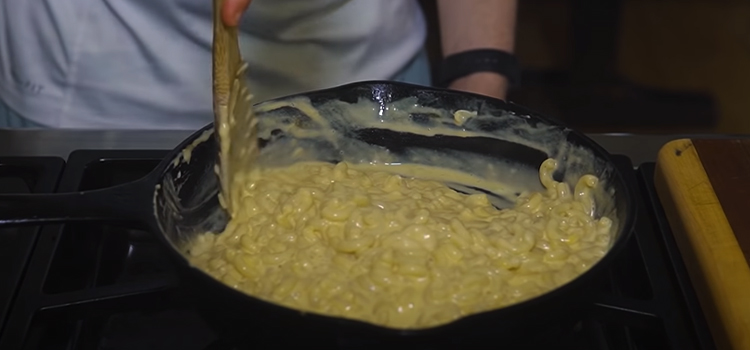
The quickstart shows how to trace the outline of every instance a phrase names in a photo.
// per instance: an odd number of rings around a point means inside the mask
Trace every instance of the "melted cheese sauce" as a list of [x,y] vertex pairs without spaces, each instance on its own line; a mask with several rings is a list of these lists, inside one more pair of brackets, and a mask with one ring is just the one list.
[[241,198],[224,233],[199,235],[188,252],[192,263],[226,284],[256,297],[299,310],[354,319],[394,328],[419,329],[447,323],[464,316],[507,306],[545,293],[577,277],[600,259],[610,247],[612,221],[608,217],[595,218],[596,205],[591,193],[597,187],[598,179],[590,175],[582,176],[573,189],[551,177],[558,163],[550,158],[539,168],[539,178],[546,192],[522,192],[513,208],[498,210],[485,194],[460,194],[441,182],[427,179],[440,177],[440,169],[407,165],[337,164],[309,161],[276,168],[258,168],[237,178],[231,189],[233,198]]

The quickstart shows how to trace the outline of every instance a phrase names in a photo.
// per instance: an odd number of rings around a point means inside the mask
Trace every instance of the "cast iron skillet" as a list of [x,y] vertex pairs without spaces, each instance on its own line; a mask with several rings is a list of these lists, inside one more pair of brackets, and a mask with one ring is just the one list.
[[[185,242],[198,233],[221,230],[226,222],[226,215],[217,204],[218,180],[213,170],[217,155],[217,146],[213,141],[212,124],[199,130],[177,147],[147,176],[134,182],[106,189],[74,193],[0,196],[0,225],[11,225],[79,221],[114,221],[148,230],[157,236],[179,270],[181,283],[199,300],[198,304],[206,320],[229,339],[256,345],[260,336],[278,342],[285,339],[320,338],[331,335],[369,337],[400,342],[441,341],[447,337],[497,338],[503,341],[536,329],[586,305],[591,280],[610,265],[626,244],[634,225],[635,213],[631,192],[605,150],[581,133],[567,128],[557,121],[534,114],[517,105],[477,95],[390,82],[375,82],[356,83],[279,99],[278,102],[306,96],[316,106],[337,100],[353,103],[361,99],[372,101],[382,107],[406,97],[416,97],[418,105],[453,111],[461,109],[512,116],[511,121],[480,126],[487,131],[514,128],[520,125],[548,126],[563,135],[564,147],[571,146],[589,151],[595,157],[577,170],[598,175],[613,199],[611,206],[601,213],[615,219],[613,246],[602,260],[581,276],[558,289],[519,304],[463,318],[446,325],[420,330],[397,330],[345,319],[300,312],[256,299],[234,290],[188,264],[181,248]],[[429,148],[453,152],[469,152],[499,159],[509,159],[537,168],[548,155],[535,149],[516,143],[485,138],[423,137],[373,129],[359,129],[350,136],[388,148],[395,153],[412,148]],[[185,148],[192,148],[189,162],[184,160]],[[285,112],[287,116],[305,114],[298,110]],[[415,114],[409,117],[418,120],[430,116]],[[556,177],[562,178],[566,169],[556,172]],[[520,129],[516,134],[523,139],[525,133]],[[262,147],[274,140],[261,140]]]

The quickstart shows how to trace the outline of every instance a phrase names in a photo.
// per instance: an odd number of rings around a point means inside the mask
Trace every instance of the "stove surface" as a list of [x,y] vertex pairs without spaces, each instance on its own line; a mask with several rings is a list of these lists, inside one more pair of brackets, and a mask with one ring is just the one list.
[[[170,261],[160,253],[158,242],[150,233],[101,223],[78,223],[0,230],[0,264],[11,267],[0,270],[0,337],[0,349],[235,349],[218,337],[193,309],[193,302],[182,294]],[[681,350],[712,350],[714,346],[670,231],[653,190],[653,164],[645,164],[635,171],[627,157],[617,156],[616,161],[637,193],[638,208],[636,232],[622,256],[594,287],[598,292],[589,309],[575,317],[575,323],[557,325],[522,344],[487,344],[488,348],[519,349],[631,350],[640,349]],[[135,180],[145,175],[159,163],[166,151],[75,151],[66,165],[60,158],[0,158],[0,193],[21,193],[66,192],[97,189]],[[341,338],[334,341],[341,349],[378,346],[358,339]],[[466,344],[457,339],[453,344],[440,344],[440,348],[467,348]],[[308,340],[298,339],[299,343],[309,346]],[[253,344],[242,344],[244,348],[253,348]]]

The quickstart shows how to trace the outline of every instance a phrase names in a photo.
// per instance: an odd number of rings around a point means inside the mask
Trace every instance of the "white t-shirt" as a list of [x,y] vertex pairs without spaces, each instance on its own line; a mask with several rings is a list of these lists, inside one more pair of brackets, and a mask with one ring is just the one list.
[[[211,0],[1,0],[0,5],[0,99],[21,115],[38,123],[58,128],[197,129],[212,121],[210,48],[212,39]],[[241,48],[249,66],[250,85],[258,101],[299,92],[333,86],[355,81],[390,78],[406,65],[422,48],[426,34],[424,18],[417,2],[413,0],[254,0],[241,25]]]

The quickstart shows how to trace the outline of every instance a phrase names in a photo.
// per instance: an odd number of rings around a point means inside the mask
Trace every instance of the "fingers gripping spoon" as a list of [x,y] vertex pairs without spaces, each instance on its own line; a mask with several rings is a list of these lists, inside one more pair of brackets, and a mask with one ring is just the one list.
[[257,121],[254,115],[251,101],[252,97],[248,89],[245,76],[247,65],[242,61],[238,41],[238,31],[236,27],[230,27],[225,25],[221,18],[221,10],[226,0],[213,0],[213,45],[212,49],[213,73],[213,96],[215,137],[219,144],[219,163],[217,168],[221,183],[221,193],[220,200],[231,216],[238,205],[238,196],[232,193],[238,193],[239,187],[232,192],[232,184],[240,182],[242,178],[252,166],[258,154],[257,133]]

